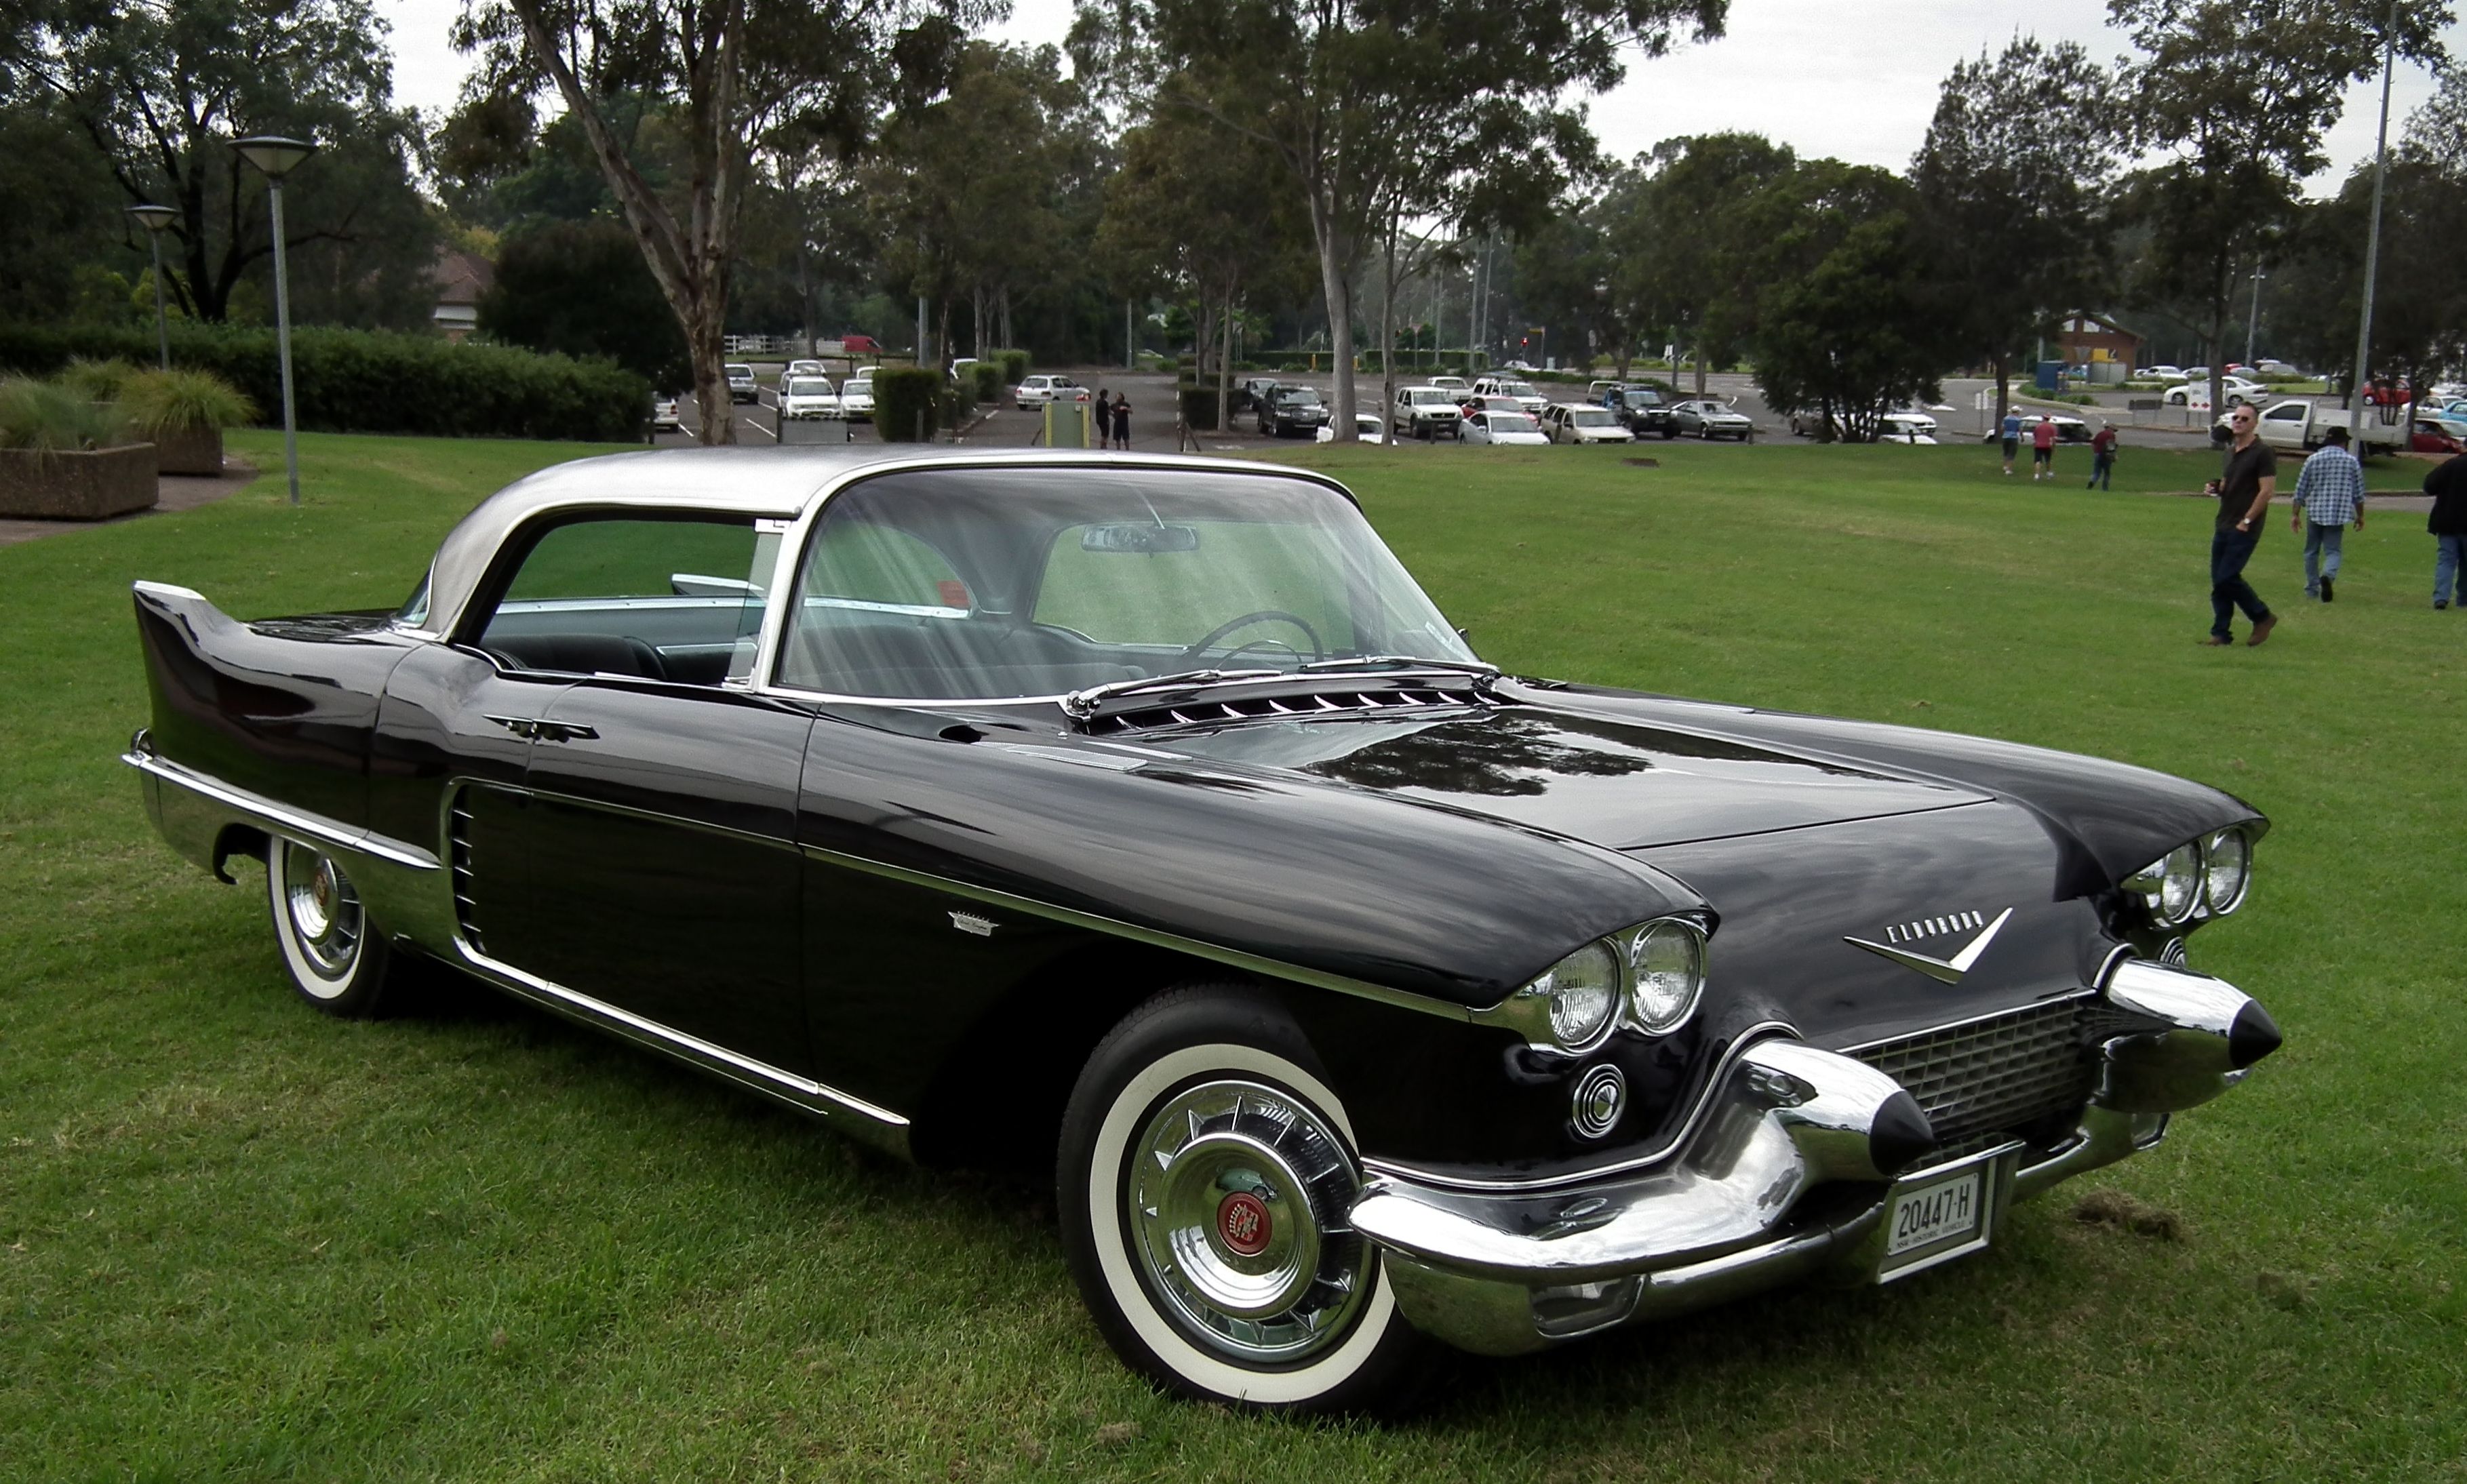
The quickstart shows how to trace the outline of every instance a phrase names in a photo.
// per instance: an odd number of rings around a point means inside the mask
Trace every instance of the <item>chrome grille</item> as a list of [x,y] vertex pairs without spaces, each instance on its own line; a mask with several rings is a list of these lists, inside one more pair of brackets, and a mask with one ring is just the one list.
[[1364,692],[1319,691],[1278,697],[1257,697],[1231,700],[1204,699],[1120,712],[1089,720],[1086,731],[1100,735],[1167,727],[1357,712],[1482,705],[1482,697],[1472,689],[1415,687]]
[[2088,1101],[2095,1077],[2094,1048],[2103,1039],[2136,1027],[2139,1023],[2087,994],[1867,1046],[1846,1053],[1893,1078],[1921,1105],[1940,1139],[1949,1145],[1983,1135],[2017,1130],[2047,1116],[2074,1113]]

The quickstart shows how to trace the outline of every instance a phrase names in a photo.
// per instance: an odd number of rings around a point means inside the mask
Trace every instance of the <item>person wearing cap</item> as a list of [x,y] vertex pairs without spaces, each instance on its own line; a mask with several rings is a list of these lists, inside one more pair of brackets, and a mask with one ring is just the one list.
[[2258,543],[2275,485],[2275,454],[2257,438],[2255,409],[2245,404],[2230,415],[2231,439],[2221,477],[2208,483],[2206,492],[2219,499],[2210,559],[2214,621],[2210,635],[2201,642],[2214,647],[2232,644],[2231,618],[2239,607],[2252,624],[2247,646],[2262,644],[2275,626],[2276,617],[2242,574]]
[[2349,431],[2335,425],[2324,433],[2324,447],[2307,457],[2299,472],[2293,498],[2293,528],[2304,538],[2303,560],[2307,596],[2328,603],[2334,599],[2335,579],[2341,568],[2343,533],[2350,521],[2358,530],[2364,529],[2365,491],[2362,465],[2348,448]]

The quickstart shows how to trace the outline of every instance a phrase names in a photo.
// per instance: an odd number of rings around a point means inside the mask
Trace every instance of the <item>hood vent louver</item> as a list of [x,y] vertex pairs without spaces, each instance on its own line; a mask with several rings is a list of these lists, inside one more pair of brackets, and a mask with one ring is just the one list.
[[1482,698],[1470,687],[1410,687],[1369,691],[1315,691],[1283,696],[1256,696],[1232,700],[1194,699],[1168,706],[1150,707],[1089,719],[1085,729],[1091,735],[1111,735],[1172,727],[1385,711],[1482,706]]

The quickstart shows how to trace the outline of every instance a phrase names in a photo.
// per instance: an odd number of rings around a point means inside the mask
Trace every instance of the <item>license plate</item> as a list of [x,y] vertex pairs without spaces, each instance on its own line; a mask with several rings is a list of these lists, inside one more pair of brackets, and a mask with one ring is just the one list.
[[2010,1144],[1965,1158],[1958,1163],[1906,1177],[1893,1187],[1884,1214],[1880,1247],[1873,1248],[1876,1282],[1887,1282],[1988,1247],[1999,1219],[1998,1205],[2009,1187],[2009,1176],[2017,1166],[2021,1145]]
[[1891,1259],[1952,1238],[1971,1236],[1979,1230],[1984,1212],[1984,1172],[1976,1170],[1958,1177],[1898,1193],[1890,1211],[1886,1256]]

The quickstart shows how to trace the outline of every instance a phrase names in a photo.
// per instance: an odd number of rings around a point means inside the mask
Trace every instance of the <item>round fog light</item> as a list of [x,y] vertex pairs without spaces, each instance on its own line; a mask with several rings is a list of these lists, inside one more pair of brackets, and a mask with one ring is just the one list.
[[1577,1136],[1590,1140],[1604,1137],[1615,1129],[1624,1110],[1626,1091],[1623,1075],[1616,1066],[1605,1064],[1591,1068],[1575,1084],[1571,1110],[1571,1127]]

